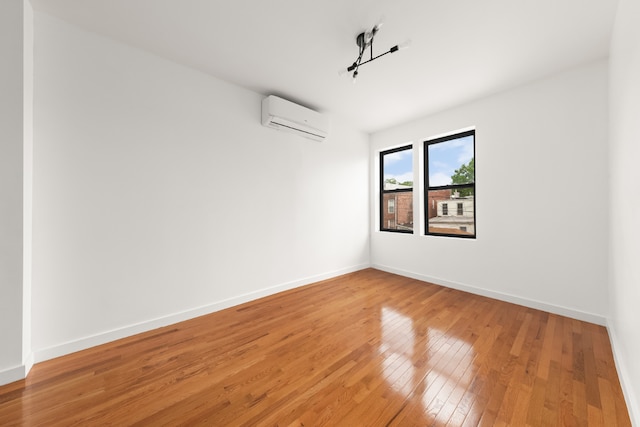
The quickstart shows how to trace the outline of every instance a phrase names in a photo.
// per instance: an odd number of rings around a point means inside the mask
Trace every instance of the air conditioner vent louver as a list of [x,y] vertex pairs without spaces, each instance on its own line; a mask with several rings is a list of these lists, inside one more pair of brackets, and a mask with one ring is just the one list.
[[305,130],[300,130],[302,129],[292,127],[285,124],[272,121],[272,125],[273,124],[284,127],[292,131],[304,133],[309,135],[309,137],[316,138],[320,138],[324,139],[326,137],[325,136],[315,133],[310,132]]

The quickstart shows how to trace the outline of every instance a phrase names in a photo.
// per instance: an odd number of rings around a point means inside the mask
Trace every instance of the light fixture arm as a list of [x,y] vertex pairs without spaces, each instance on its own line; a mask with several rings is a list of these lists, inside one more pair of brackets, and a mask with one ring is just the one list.
[[390,50],[371,58],[372,59],[367,60],[364,62],[359,63],[360,66],[364,65],[383,56],[396,51],[399,50],[398,46],[396,45],[397,46],[393,46]]

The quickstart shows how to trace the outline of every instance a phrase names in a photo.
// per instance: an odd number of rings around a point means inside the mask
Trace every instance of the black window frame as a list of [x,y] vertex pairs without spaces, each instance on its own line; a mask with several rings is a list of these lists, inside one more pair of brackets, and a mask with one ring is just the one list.
[[[380,198],[379,203],[379,231],[409,234],[414,234],[414,230],[393,229],[385,227],[384,220],[384,214],[385,210],[384,203],[384,195],[389,194],[409,192],[413,193],[415,186],[415,179],[413,180],[414,184],[411,189],[406,189],[384,190],[384,157],[385,155],[407,150],[413,150],[413,144],[382,151],[379,154],[380,169],[379,186],[380,193],[379,194]],[[394,205],[395,213],[399,210],[396,202]],[[393,225],[397,228],[397,223]],[[415,171],[414,176],[415,178]]]
[[[425,235],[430,236],[434,236],[451,237],[467,239],[477,239],[476,182],[475,165],[474,170],[473,183],[461,184],[452,184],[440,186],[429,186],[429,146],[469,136],[473,136],[473,152],[474,166],[476,163],[476,131],[474,129],[424,141],[424,173],[423,177],[424,185],[424,195]],[[473,207],[474,211],[473,220],[473,226],[474,232],[472,235],[451,233],[429,232],[429,217],[428,196],[430,191],[445,190],[449,189],[453,191],[470,188],[473,190]]]

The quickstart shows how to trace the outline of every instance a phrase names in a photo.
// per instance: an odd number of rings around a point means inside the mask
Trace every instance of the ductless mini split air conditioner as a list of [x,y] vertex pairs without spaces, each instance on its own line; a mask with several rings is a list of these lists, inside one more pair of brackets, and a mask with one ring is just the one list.
[[328,119],[325,115],[276,96],[272,95],[263,99],[262,104],[262,125],[284,131],[291,132],[316,141],[322,141],[327,137],[329,124]]

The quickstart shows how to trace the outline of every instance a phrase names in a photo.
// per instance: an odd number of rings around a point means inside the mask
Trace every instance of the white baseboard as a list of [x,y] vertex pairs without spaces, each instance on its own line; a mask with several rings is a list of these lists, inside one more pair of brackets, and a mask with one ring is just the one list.
[[26,378],[26,369],[25,365],[21,365],[11,368],[0,371],[0,386],[14,382]]
[[608,323],[606,317],[599,315],[569,308],[520,297],[504,293],[489,290],[473,286],[450,281],[443,279],[424,275],[373,263],[372,267],[387,272],[443,286],[449,288],[455,289],[495,299],[564,316],[604,326]]
[[32,368],[35,362],[35,356],[33,352],[30,352],[27,357],[23,366],[24,366],[25,372],[25,377],[26,377]]
[[123,327],[55,345],[44,349],[39,349],[34,352],[36,363],[51,359],[130,336],[173,324],[218,311],[273,294],[357,271],[371,267],[368,263],[353,266],[317,275],[308,277],[241,295],[202,306]]
[[613,353],[616,368],[631,421],[633,426],[640,426],[640,408],[638,404],[640,396],[636,396],[629,380],[631,377],[624,359],[620,357],[620,348],[619,341],[616,330],[611,320],[609,320],[607,324],[607,328]]
[[24,364],[11,368],[0,371],[0,386],[24,379],[28,373],[31,369],[34,363],[34,357],[33,353],[30,353],[25,360]]

